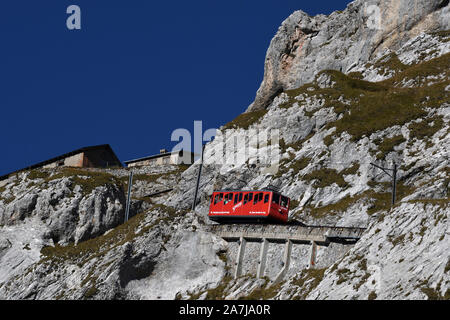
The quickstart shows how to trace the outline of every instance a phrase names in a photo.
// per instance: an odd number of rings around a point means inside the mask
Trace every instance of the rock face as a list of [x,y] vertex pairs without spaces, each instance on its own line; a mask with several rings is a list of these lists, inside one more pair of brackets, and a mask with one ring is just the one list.
[[339,70],[346,73],[351,72],[357,65],[363,65],[387,49],[397,50],[409,40],[423,32],[430,32],[450,29],[448,0],[432,0],[428,1],[414,0],[360,0],[350,3],[343,12],[335,12],[328,16],[320,15],[311,17],[302,11],[296,11],[283,22],[275,36],[272,40],[266,55],[264,78],[253,103],[248,107],[247,111],[253,111],[266,108],[281,91],[297,88],[304,84],[312,81],[317,73],[325,69]]
[[[363,1],[355,1],[343,12],[325,16],[310,17],[297,11],[284,22],[269,48],[265,79],[257,97],[263,101],[221,128],[214,140],[206,146],[196,210],[191,211],[198,170],[198,162],[188,168],[172,166],[157,169],[136,168],[132,194],[131,219],[124,224],[125,192],[129,171],[125,169],[93,170],[62,169],[26,172],[0,184],[0,299],[275,299],[450,299],[449,208],[450,162],[450,43],[448,1],[366,1],[377,7],[384,22],[382,30],[369,29],[363,13]],[[210,195],[217,189],[260,189],[272,185],[291,198],[290,218],[307,225],[367,227],[364,235],[356,244],[336,243],[317,247],[316,268],[309,268],[309,244],[293,244],[290,266],[282,282],[272,283],[282,268],[284,244],[269,243],[265,277],[258,280],[255,276],[260,245],[249,241],[244,255],[243,276],[233,280],[238,244],[224,240],[209,232],[207,226],[212,223],[207,217]],[[398,165],[396,204],[391,208],[391,178],[372,164],[392,168],[393,162]]]

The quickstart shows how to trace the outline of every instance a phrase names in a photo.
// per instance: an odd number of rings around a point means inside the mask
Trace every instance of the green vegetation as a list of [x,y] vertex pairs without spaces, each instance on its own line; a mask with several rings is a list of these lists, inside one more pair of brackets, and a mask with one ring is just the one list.
[[268,279],[266,279],[266,284],[252,291],[248,296],[242,297],[241,296],[240,300],[268,300],[274,298],[279,291],[281,287],[282,283],[281,282],[276,284],[274,284],[268,287],[267,286]]
[[426,118],[419,122],[418,121],[411,123],[408,127],[410,134],[410,142],[413,142],[414,139],[419,140],[425,140],[427,148],[431,147],[431,143],[430,138],[438,131],[442,128],[444,123],[442,116],[433,116],[435,117]]
[[[314,84],[306,84],[299,88],[285,91],[290,100],[282,106],[289,109],[297,100],[294,98],[302,94],[326,100],[323,107],[334,107],[336,113],[342,113],[343,117],[335,122],[326,125],[324,129],[336,128],[335,132],[325,138],[325,144],[330,145],[334,138],[346,131],[352,136],[351,140],[356,141],[375,132],[397,125],[403,125],[407,123],[427,116],[428,112],[425,108],[436,108],[449,100],[449,94],[445,89],[450,83],[448,79],[434,84],[420,83],[421,87],[415,88],[402,88],[395,86],[406,79],[424,79],[428,76],[441,74],[445,72],[447,79],[450,66],[450,54],[445,55],[413,66],[406,66],[401,63],[396,56],[391,54],[380,61],[376,66],[396,71],[393,77],[382,82],[374,83],[354,78],[354,73],[350,76],[334,70],[323,71],[330,75],[335,84],[333,88],[321,88]],[[349,102],[349,106],[341,103],[339,98]],[[435,128],[439,128],[443,123],[438,123]]]
[[299,205],[299,201],[294,199],[291,199],[290,201],[289,210],[291,211],[295,210],[298,206]]
[[231,276],[228,275],[223,278],[221,283],[215,288],[209,289],[205,291],[199,292],[195,294],[190,294],[190,300],[197,300],[202,295],[206,292],[206,300],[217,300],[224,299],[224,297],[226,290],[229,285],[233,280]]
[[361,194],[353,197],[347,197],[342,199],[336,203],[320,207],[313,207],[309,205],[305,206],[303,214],[305,213],[317,219],[323,218],[331,215],[335,215],[341,212],[345,212],[352,205],[362,198]]
[[92,286],[85,292],[84,297],[87,298],[87,299],[92,297],[98,293],[98,290],[96,286],[94,285]]
[[[121,246],[127,242],[133,242],[138,237],[143,235],[160,223],[167,223],[183,213],[177,212],[171,208],[161,205],[155,205],[151,210],[162,210],[165,214],[160,218],[153,222],[146,225],[143,223],[146,213],[141,213],[133,217],[128,221],[105,234],[95,238],[81,242],[76,245],[72,243],[66,246],[57,245],[53,247],[45,247],[41,249],[41,259],[38,264],[47,265],[49,273],[57,271],[61,262],[76,264],[80,267],[93,260],[102,257],[107,254],[113,249]],[[103,265],[91,264],[89,273],[81,283],[81,287],[89,286],[89,289],[85,292],[84,297],[89,298],[97,294],[98,290],[96,286],[97,280],[94,276],[94,270],[101,268],[105,269],[111,262]]]
[[406,65],[401,62],[398,57],[396,53],[390,53],[385,56],[379,59],[376,63],[372,64],[367,64],[366,67],[368,68],[372,66],[381,71],[382,71],[381,75],[388,75],[392,70],[396,73],[398,73],[406,70],[409,66]]
[[444,30],[446,31],[441,31],[432,33],[432,35],[437,36],[440,38],[440,41],[445,42],[449,42],[450,40],[450,30]]
[[377,293],[376,295],[375,291],[371,291],[368,297],[368,300],[375,300],[377,297]]
[[323,188],[332,184],[336,183],[339,187],[344,188],[348,186],[348,184],[343,178],[342,174],[340,174],[334,169],[323,168],[314,171],[310,173],[303,176],[303,179],[307,181],[315,181],[313,185],[317,188]]
[[336,273],[338,276],[339,277],[336,283],[338,285],[351,279],[349,277],[351,273],[351,271],[347,268],[343,268],[345,269],[338,269]]
[[249,128],[249,126],[255,123],[261,119],[268,111],[269,110],[263,109],[265,110],[261,110],[250,112],[244,113],[240,115],[230,122],[224,125],[224,130],[235,128],[240,128],[245,129],[245,130]]
[[86,195],[90,194],[95,188],[106,185],[115,185],[124,188],[121,180],[113,175],[105,172],[95,171],[77,168],[67,167],[59,168],[55,170],[49,171],[45,169],[39,169],[31,170],[28,176],[28,179],[33,180],[38,179],[42,179],[44,184],[48,182],[66,177],[70,178],[73,182],[71,189],[73,191],[76,185],[81,186],[83,194]]
[[361,72],[350,72],[352,73],[348,73],[347,75],[352,78],[357,79],[361,79],[359,80],[363,79],[363,76]]
[[359,163],[355,162],[352,166],[341,171],[341,175],[345,176],[346,175],[355,175],[358,171],[360,167]]
[[326,269],[325,268],[321,269],[307,269],[303,270],[297,277],[293,279],[292,284],[301,287],[300,295],[295,296],[291,299],[297,300],[298,299],[304,300],[308,296],[310,292],[318,286],[322,280]]
[[404,242],[405,236],[404,234],[397,237],[391,236],[388,237],[388,238],[390,242],[391,242],[394,247],[398,245],[399,244],[403,244]]
[[279,177],[293,169],[294,173],[297,173],[307,167],[308,165],[312,160],[311,158],[307,157],[301,158],[297,160],[292,160],[294,156],[295,155],[291,155],[290,159],[285,159],[280,162],[278,171],[274,177]]
[[398,135],[391,138],[385,138],[382,143],[378,144],[378,148],[379,152],[377,153],[376,157],[379,161],[385,158],[387,154],[394,151],[394,147],[398,146],[399,145],[406,141],[406,139],[402,136],[404,135]]
[[[346,197],[335,203],[319,207],[314,207],[310,205],[306,205],[301,214],[307,214],[317,219],[338,214],[347,210],[354,204],[365,199],[369,200],[369,206],[367,209],[367,214],[372,215],[377,212],[389,210],[392,202],[392,194],[386,189],[390,189],[390,183],[370,183],[372,189],[356,195]],[[403,198],[413,192],[414,188],[406,185],[401,180],[397,185],[397,203]],[[442,200],[428,200],[435,205],[440,204]]]
[[[390,182],[384,182],[382,183],[373,183],[370,185],[374,188],[378,187],[379,191],[369,190],[364,192],[362,195],[373,200],[371,204],[368,208],[367,213],[370,215],[380,211],[386,211],[390,209],[392,204],[392,188]],[[413,192],[415,188],[414,187],[405,185],[403,181],[399,181],[397,184],[396,203],[398,204],[400,200]]]
[[446,290],[443,296],[441,293],[441,289],[442,279],[436,286],[436,288],[433,288],[429,285],[428,280],[424,280],[416,286],[416,288],[420,288],[421,291],[426,295],[429,300],[450,300],[450,289],[446,289]]
[[132,242],[136,238],[146,233],[156,225],[162,222],[166,223],[170,222],[182,213],[172,208],[159,204],[152,207],[150,211],[159,209],[166,214],[149,225],[142,226],[146,213],[141,213],[134,216],[126,222],[118,226],[107,233],[98,237],[81,242],[76,245],[72,243],[66,246],[57,245],[53,247],[45,247],[41,249],[42,258],[41,262],[64,260],[82,265],[93,258],[103,256],[110,250],[122,245],[127,242]]

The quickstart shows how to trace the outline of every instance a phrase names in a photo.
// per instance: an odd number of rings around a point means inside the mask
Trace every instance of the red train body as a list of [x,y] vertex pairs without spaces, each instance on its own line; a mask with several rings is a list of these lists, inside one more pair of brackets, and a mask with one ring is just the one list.
[[277,192],[268,190],[250,191],[216,191],[212,194],[210,203],[209,218],[214,221],[221,222],[237,222],[260,221],[269,221],[281,223],[286,223],[288,219],[290,200],[288,197],[284,196]]

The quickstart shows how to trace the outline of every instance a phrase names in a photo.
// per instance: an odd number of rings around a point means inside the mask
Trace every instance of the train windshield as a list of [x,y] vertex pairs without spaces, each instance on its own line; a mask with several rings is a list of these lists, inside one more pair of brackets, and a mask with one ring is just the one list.
[[272,203],[279,204],[280,200],[280,194],[276,193],[273,193],[272,202]]
[[288,204],[288,198],[284,196],[281,196],[281,206],[287,208]]

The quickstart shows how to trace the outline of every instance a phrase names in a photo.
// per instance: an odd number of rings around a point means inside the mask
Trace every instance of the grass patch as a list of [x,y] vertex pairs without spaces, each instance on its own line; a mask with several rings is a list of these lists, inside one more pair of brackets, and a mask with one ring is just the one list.
[[96,286],[94,285],[92,286],[84,293],[84,297],[87,299],[91,298],[97,294],[98,292],[98,290]]
[[392,244],[394,247],[400,244],[403,244],[404,243],[405,235],[401,235],[397,237],[394,237],[390,236],[389,239]]
[[324,168],[317,170],[303,176],[303,179],[307,181],[314,181],[313,186],[317,188],[323,188],[332,184],[336,183],[339,187],[344,188],[348,186],[348,183],[344,181],[343,175],[338,173],[335,169]]
[[298,286],[302,289],[301,294],[293,297],[296,301],[298,299],[305,300],[309,293],[313,290],[319,285],[323,278],[326,268],[321,269],[308,269],[302,270],[301,274],[292,280],[292,284]]
[[443,128],[444,124],[443,117],[441,116],[433,116],[435,117],[426,118],[419,122],[418,121],[411,123],[408,127],[410,134],[410,141],[417,140],[425,140],[427,149],[432,146],[430,139],[436,132]]
[[341,171],[340,174],[344,176],[349,175],[355,175],[358,171],[360,167],[359,163],[355,162],[352,166]]
[[336,273],[338,275],[338,279],[336,283],[338,285],[351,279],[349,277],[351,273],[351,271],[347,268],[343,268],[345,269],[338,269]]
[[72,243],[66,246],[57,245],[53,247],[45,247],[41,249],[42,258],[40,262],[63,261],[69,261],[75,264],[83,265],[88,261],[94,258],[103,256],[111,250],[128,242],[134,241],[134,239],[146,233],[156,225],[162,222],[170,223],[176,217],[180,215],[175,209],[159,204],[152,207],[151,211],[158,209],[166,213],[163,217],[152,223],[144,226],[141,226],[147,213],[140,213],[132,217],[126,222],[107,233],[98,237],[81,242],[76,245]]
[[351,78],[362,80],[363,78],[363,74],[360,72],[355,71],[357,72],[352,72],[347,74],[347,76],[349,76]]
[[[435,108],[449,101],[449,94],[445,89],[450,83],[449,79],[431,85],[425,85],[415,88],[398,88],[396,84],[408,79],[446,73],[448,79],[448,71],[450,67],[450,53],[413,66],[404,66],[394,54],[381,59],[377,66],[398,72],[391,79],[375,83],[353,78],[338,71],[331,70],[323,71],[328,73],[336,84],[333,88],[321,88],[314,84],[307,84],[297,89],[284,91],[289,97],[286,107],[295,104],[295,98],[301,94],[309,96],[315,96],[325,101],[322,107],[335,107],[336,111],[343,114],[342,118],[333,123],[326,124],[325,129],[336,128],[335,132],[325,138],[324,143],[329,146],[334,138],[346,131],[352,136],[351,140],[356,141],[375,132],[397,125],[401,126],[416,119],[426,117],[428,113],[425,108]],[[344,105],[338,100],[344,98],[350,105]],[[308,91],[309,87],[315,90]]]
[[121,180],[113,175],[105,172],[84,170],[79,168],[65,167],[64,168],[60,168],[50,171],[43,169],[38,169],[32,170],[28,176],[29,180],[44,179],[43,183],[48,183],[55,180],[67,177],[73,182],[72,186],[69,188],[73,191],[75,186],[78,185],[82,188],[83,195],[88,195],[95,189],[98,187],[108,185],[115,185],[123,189],[123,184]]
[[379,151],[376,156],[377,159],[380,160],[384,159],[389,153],[394,151],[394,147],[395,147],[401,144],[407,140],[402,136],[404,135],[398,135],[391,138],[385,138],[382,143],[378,144],[378,149]]
[[239,300],[268,300],[274,298],[279,291],[281,287],[282,283],[278,283],[267,287],[264,285],[261,287],[254,290],[248,295],[244,297],[239,298]]
[[297,173],[302,170],[305,169],[312,160],[312,158],[307,157],[301,158],[297,160],[293,160],[294,155],[291,155],[289,159],[284,159],[280,162],[278,170],[274,178],[277,178],[288,172],[292,169],[295,175],[296,172]]
[[231,276],[228,275],[223,278],[221,283],[215,288],[206,290],[206,291],[195,293],[197,294],[191,294],[189,300],[197,300],[202,295],[206,292],[206,300],[220,300],[224,299],[225,294],[226,290],[229,285],[233,280]]
[[450,198],[444,198],[440,199],[421,199],[409,200],[408,203],[422,203],[426,205],[429,205],[438,206],[442,208],[444,208],[448,206],[450,200],[448,199]]
[[393,71],[396,73],[398,73],[408,69],[409,66],[406,65],[401,62],[398,57],[396,53],[390,53],[379,59],[376,63],[372,64],[368,64],[367,67],[373,66],[374,67],[379,70],[379,73],[381,70],[381,75],[387,76],[389,73]]
[[268,111],[269,110],[264,109],[262,110],[244,113],[240,115],[233,120],[224,125],[223,129],[225,130],[234,128],[235,129],[241,128],[246,130],[253,124],[260,120]]
[[431,33],[431,35],[439,37],[441,42],[449,42],[450,40],[450,30],[444,30],[442,31]]
[[362,195],[357,195],[353,197],[347,197],[342,199],[336,203],[320,207],[316,207],[306,206],[304,210],[306,213],[317,219],[323,218],[330,215],[335,215],[339,213],[344,212],[352,205],[362,198]]

